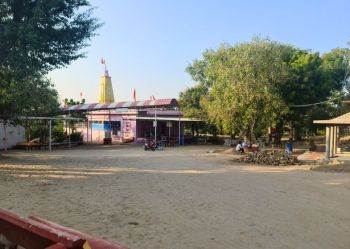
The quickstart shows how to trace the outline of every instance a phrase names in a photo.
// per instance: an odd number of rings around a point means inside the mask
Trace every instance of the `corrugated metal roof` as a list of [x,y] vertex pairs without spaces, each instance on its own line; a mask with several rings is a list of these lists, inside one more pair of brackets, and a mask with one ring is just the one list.
[[[157,117],[156,119],[159,121],[165,121],[188,122],[202,122],[202,120],[198,119],[191,118],[177,117]],[[133,119],[138,120],[145,120],[143,121],[155,120],[155,117],[136,117]]]
[[157,107],[175,107],[179,106],[177,100],[173,98],[174,99],[167,99],[149,100],[143,101],[125,102],[107,103],[103,104],[95,103],[85,104],[75,105],[62,108],[64,113],[82,112],[86,111],[107,110],[119,108],[139,109]]

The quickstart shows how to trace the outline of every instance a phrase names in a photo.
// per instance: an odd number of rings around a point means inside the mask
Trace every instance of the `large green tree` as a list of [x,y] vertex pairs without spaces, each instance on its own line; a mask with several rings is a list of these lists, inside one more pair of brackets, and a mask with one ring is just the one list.
[[179,99],[181,109],[187,117],[203,119],[207,119],[207,112],[203,109],[203,105],[202,103],[203,99],[207,96],[208,92],[208,88],[204,86],[204,85],[200,83],[192,87],[187,88],[184,92],[180,92],[180,99]]
[[[290,78],[280,90],[283,99],[290,109],[287,115],[283,116],[284,121],[289,122],[294,131],[294,137],[299,140],[303,134],[309,134],[315,132],[315,127],[312,123],[314,119],[326,119],[341,114],[334,109],[340,110],[340,106],[342,98],[346,94],[345,90],[349,80],[346,72],[349,61],[349,50],[337,48],[320,56],[319,53],[311,53],[307,51],[301,51],[295,54],[294,58],[290,62]],[[335,99],[335,101],[328,102],[318,105],[307,105],[309,104],[327,101],[329,99]]]
[[239,133],[249,137],[253,134],[261,133],[264,129],[270,125],[276,115],[284,112],[285,107],[274,87],[276,85],[283,81],[286,76],[286,70],[283,62],[281,53],[277,48],[279,44],[271,41],[256,38],[251,43],[242,43],[235,46],[223,45],[217,51],[209,50],[204,53],[202,61],[197,60],[187,69],[191,74],[194,79],[198,78],[202,82],[207,84],[209,88],[207,96],[202,103],[211,122],[215,124],[219,130],[221,130],[228,134]]
[[83,48],[87,46],[89,41],[94,35],[100,24],[96,18],[92,16],[93,10],[88,0],[1,0],[0,5],[0,122],[5,124],[11,122],[16,123],[19,117],[33,115],[37,116],[56,114],[58,109],[57,93],[46,76],[49,71],[57,68],[64,67],[74,60],[84,57]]
[[[59,109],[58,96],[57,92],[53,87],[52,83],[47,79],[39,74],[34,74],[26,77],[21,80],[17,79],[15,80],[11,77],[4,82],[0,80],[0,95],[3,96],[0,100],[1,119],[5,122],[10,120],[14,121],[21,116],[49,116],[58,114]],[[3,86],[4,84],[9,85],[9,87]]]
[[15,71],[17,75],[22,72],[26,74],[33,71],[47,72],[50,70],[67,65],[72,61],[85,56],[81,49],[87,46],[88,42],[95,33],[96,30],[100,25],[96,19],[92,15],[92,10],[88,0],[2,0],[0,3],[0,66],[5,69]]
[[[301,108],[297,106],[326,100],[342,93],[348,79],[344,79],[344,74],[348,61],[348,49],[337,49],[321,56],[317,53],[299,49],[290,45],[282,44],[268,39],[254,38],[251,42],[240,43],[233,46],[227,45],[220,46],[217,50],[208,50],[203,53],[202,59],[196,60],[188,66],[187,71],[192,76],[193,80],[206,87],[207,91],[199,100],[195,98],[195,105],[190,101],[184,101],[184,110],[190,109],[192,113],[201,113],[205,111],[211,122],[226,133],[239,133],[246,136],[259,135],[265,131],[268,126],[277,125],[279,132],[283,133],[283,128],[286,124],[291,125],[300,135],[302,130],[309,130],[312,126],[312,118],[323,112],[316,108]],[[198,86],[186,90],[184,96],[193,94]],[[323,113],[332,109],[327,107]]]
[[0,121],[16,120],[16,117],[26,115],[44,115],[52,107],[57,106],[57,94],[45,76],[50,70],[68,65],[72,61],[85,56],[81,49],[87,46],[90,39],[95,35],[95,31],[100,25],[97,19],[92,16],[92,9],[88,0],[1,0],[0,6]]

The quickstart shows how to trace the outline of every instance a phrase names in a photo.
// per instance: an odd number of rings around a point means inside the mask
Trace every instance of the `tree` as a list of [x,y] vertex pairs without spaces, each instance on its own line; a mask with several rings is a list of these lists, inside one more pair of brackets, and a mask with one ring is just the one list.
[[[337,115],[334,109],[340,110],[341,101],[344,94],[344,90],[348,81],[346,74],[346,70],[349,60],[349,51],[346,49],[335,49],[330,52],[326,53],[321,56],[317,53],[312,53],[305,51],[298,52],[290,62],[291,77],[280,91],[284,100],[287,105],[291,106],[290,110],[287,115],[283,117],[285,121],[289,122],[294,131],[294,135],[295,139],[300,139],[303,133],[311,133],[315,131],[315,127],[313,124],[313,119],[327,119]],[[336,102],[326,103],[322,105],[308,106],[302,107],[306,104],[322,102],[336,97]]]
[[44,115],[49,109],[57,107],[57,94],[49,81],[45,78],[48,71],[57,68],[65,66],[72,61],[85,56],[81,49],[87,46],[88,42],[95,34],[96,29],[100,26],[96,18],[92,17],[92,10],[88,0],[81,0],[77,1],[69,0],[2,0],[0,4],[0,105],[0,118],[2,122],[15,121],[18,116],[29,115]]
[[21,80],[10,77],[4,80],[0,76],[0,91],[2,98],[0,98],[0,121],[7,122],[11,121],[15,123],[20,116],[29,116],[33,115],[42,116],[55,115],[59,112],[58,94],[50,81],[40,74],[34,74],[26,77]]
[[[69,99],[68,101],[67,97],[65,100],[64,98],[64,106],[70,106],[83,104],[85,103],[85,99],[83,98],[81,101],[77,100]],[[86,114],[82,112],[77,112],[79,113],[71,113],[70,116],[75,118],[86,119],[87,117],[87,115]],[[71,120],[67,122],[71,128],[72,125],[74,127],[77,122],[76,120]]]
[[254,134],[258,136],[264,132],[269,125],[276,125],[280,134],[284,133],[283,128],[286,124],[291,125],[296,134],[295,138],[300,138],[301,133],[309,131],[313,128],[312,120],[316,115],[334,114],[334,102],[322,111],[316,108],[296,108],[296,106],[323,101],[336,96],[338,100],[349,81],[349,76],[344,80],[344,73],[349,60],[349,54],[347,49],[336,49],[322,56],[318,53],[313,53],[267,39],[253,38],[252,42],[240,43],[233,46],[223,45],[216,50],[206,50],[203,54],[203,58],[195,61],[186,68],[194,80],[206,86],[208,90],[206,97],[201,99],[199,108],[193,105],[197,110],[204,109],[211,123],[215,124],[218,129],[228,133],[239,133],[249,137]]
[[[195,61],[195,64],[205,65],[204,71],[204,82],[210,82],[210,86],[208,97],[203,103],[211,122],[215,124],[218,129],[230,134],[235,133],[240,133],[250,138],[252,135],[260,133],[269,126],[275,117],[284,111],[285,108],[273,86],[279,83],[285,76],[285,70],[281,55],[277,49],[273,49],[280,44],[268,40],[256,39],[249,43],[242,43],[235,46],[223,45],[216,51],[209,50],[205,52],[203,58],[204,62]],[[191,64],[189,68],[195,68]]]
[[85,103],[85,99],[83,99],[80,101],[78,100],[76,101],[72,99],[69,99],[68,101],[67,97],[65,100],[64,98],[64,106],[71,106],[76,105],[83,104]]
[[[50,81],[39,74],[30,75],[21,80],[17,79],[15,82],[13,77],[11,77],[5,81],[1,81],[2,78],[0,76],[0,94],[2,97],[0,100],[0,121],[4,126],[4,134],[6,135],[6,125],[20,123],[27,127],[29,127],[32,122],[30,120],[26,120],[25,117],[30,116],[52,116],[59,113],[59,109],[58,96],[57,92],[53,87]],[[4,141],[6,142],[6,136]]]
[[100,26],[96,18],[92,17],[92,10],[88,0],[1,0],[0,5],[0,67],[14,72],[18,75],[20,73],[36,72],[40,71],[45,73],[56,68],[66,66],[72,61],[85,56],[81,49],[87,46],[87,43],[95,34],[96,29]]
[[184,91],[180,93],[180,98],[179,100],[181,109],[187,117],[193,118],[204,119],[208,116],[206,112],[202,107],[201,100],[208,95],[208,89],[202,84],[198,84],[193,87],[188,88]]
[[6,124],[10,122],[16,123],[19,116],[36,115],[46,115],[56,113],[58,108],[57,93],[53,88],[51,83],[46,79],[46,75],[50,70],[66,66],[74,60],[85,56],[81,49],[87,46],[90,39],[95,35],[95,31],[102,25],[92,16],[93,8],[91,8],[88,0],[1,0],[0,5],[0,122]]

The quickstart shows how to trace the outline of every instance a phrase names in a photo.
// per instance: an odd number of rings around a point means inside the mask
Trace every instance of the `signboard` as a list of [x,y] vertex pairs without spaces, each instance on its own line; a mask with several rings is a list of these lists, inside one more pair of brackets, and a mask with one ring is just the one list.
[[157,127],[157,121],[153,121],[153,127]]
[[171,121],[167,121],[166,126],[167,127],[172,127],[172,122]]
[[95,130],[102,130],[107,131],[111,129],[110,124],[96,123],[92,123],[92,129]]

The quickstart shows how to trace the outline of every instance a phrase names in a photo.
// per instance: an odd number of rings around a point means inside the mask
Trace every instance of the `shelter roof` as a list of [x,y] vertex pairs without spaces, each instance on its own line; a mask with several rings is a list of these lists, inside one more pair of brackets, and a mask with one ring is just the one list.
[[314,120],[313,123],[317,124],[340,125],[350,125],[350,112],[340,116],[333,119],[327,120]]
[[67,117],[48,117],[32,116],[23,116],[19,117],[19,119],[24,120],[71,120],[80,121],[85,120],[85,118],[81,118]]
[[182,118],[183,114],[181,111],[175,110],[158,110],[155,112],[152,108],[144,111],[140,111],[138,114],[140,115],[138,116],[148,116],[152,117],[156,114],[158,117],[161,116],[173,116],[177,117],[181,116]]
[[140,101],[126,102],[104,103],[97,103],[83,104],[64,107],[63,110],[64,113],[84,112],[88,111],[107,110],[123,108],[132,109],[141,109],[157,107],[166,107],[168,108],[173,107],[177,107],[178,103],[176,99],[172,98],[173,99],[162,99],[152,100]]
[[[160,121],[169,121],[192,122],[203,122],[202,120],[193,118],[175,117],[157,117],[157,120]],[[144,121],[155,120],[155,117],[136,117],[135,120],[142,120]]]

